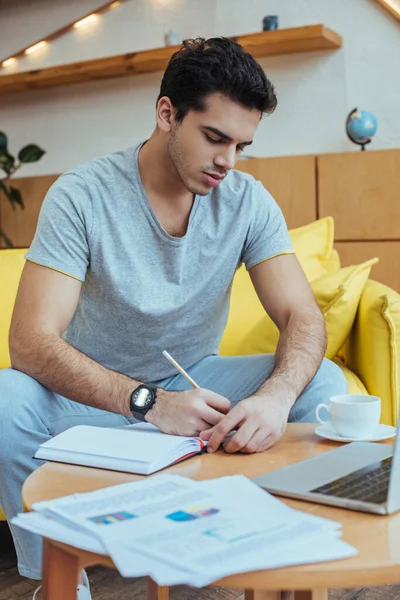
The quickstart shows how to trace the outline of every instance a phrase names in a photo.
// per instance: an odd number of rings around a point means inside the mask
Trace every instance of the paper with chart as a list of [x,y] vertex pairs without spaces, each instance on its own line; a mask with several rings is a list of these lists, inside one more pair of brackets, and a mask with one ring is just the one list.
[[[79,531],[36,512],[22,513],[12,519],[13,524],[35,534],[94,553],[108,555],[100,539],[84,531]],[[159,577],[163,579],[170,578],[177,581],[181,579],[183,573],[179,570],[175,571],[168,564],[164,565],[150,560],[140,554],[134,554],[131,550],[129,558],[131,566],[134,564],[139,576],[146,575],[152,575],[153,571]]]
[[343,558],[354,555],[357,551],[342,541],[339,524],[292,509],[245,478],[239,475],[201,482],[197,482],[175,475],[159,475],[148,479],[36,504],[33,508],[67,528],[71,528],[95,538],[111,556],[122,575],[134,577],[150,574],[160,585],[173,585],[179,583],[201,586],[229,574],[251,570]]
[[[340,535],[338,524],[294,511],[259,488],[241,475],[212,481],[207,484],[199,484],[203,492],[211,492],[197,503],[179,502],[174,510],[163,511],[157,515],[152,514],[153,532],[149,531],[146,519],[137,524],[134,539],[122,540],[116,527],[106,528],[101,538],[122,573],[129,577],[129,561],[125,560],[131,549],[168,563],[175,568],[185,568],[193,574],[189,581],[194,585],[201,586],[229,574],[262,568],[287,565],[287,549],[292,549],[292,563],[307,562],[310,544],[315,548],[319,543],[324,544],[328,535],[337,542]],[[311,554],[311,561],[319,560],[314,550]],[[346,547],[346,552],[354,555],[354,550]],[[341,552],[345,550],[342,545]]]

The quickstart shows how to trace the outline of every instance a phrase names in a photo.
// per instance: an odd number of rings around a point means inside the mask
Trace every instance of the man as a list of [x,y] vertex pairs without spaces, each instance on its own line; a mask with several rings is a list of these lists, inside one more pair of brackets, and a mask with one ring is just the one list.
[[[250,176],[232,170],[242,151],[251,144],[262,114],[274,112],[277,102],[274,90],[259,64],[235,42],[220,38],[188,40],[170,61],[163,78],[156,109],[157,128],[145,143],[92,161],[61,176],[46,197],[21,280],[10,333],[11,368],[0,373],[1,428],[0,435],[0,503],[9,518],[21,510],[21,485],[39,463],[31,458],[40,444],[73,425],[122,426],[137,418],[149,421],[168,434],[203,435],[211,452],[216,450],[229,432],[237,430],[224,445],[226,452],[260,452],[274,444],[284,432],[287,421],[314,421],[314,405],[333,394],[346,393],[347,386],[338,366],[323,359],[326,346],[324,321],[293,251],[282,213],[268,192]],[[276,355],[219,357],[217,348],[227,320],[232,279],[240,263],[244,262],[263,306],[281,331]],[[13,531],[21,574],[38,580],[41,575],[39,539],[17,529]],[[194,390],[162,355],[165,348],[202,387]]]

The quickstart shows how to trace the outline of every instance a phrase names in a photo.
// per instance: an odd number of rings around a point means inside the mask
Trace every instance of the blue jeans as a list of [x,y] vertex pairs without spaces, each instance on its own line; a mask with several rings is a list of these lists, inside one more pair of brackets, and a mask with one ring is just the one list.
[[[9,520],[22,510],[21,491],[24,481],[42,462],[32,458],[40,445],[52,437],[75,425],[94,425],[104,427],[117,427],[132,423],[133,419],[78,403],[54,393],[24,373],[11,369],[0,370],[0,504]],[[208,356],[186,370],[200,386],[221,394],[231,400],[232,405],[254,393],[270,375],[274,366],[274,355],[252,355],[233,357]],[[315,376],[291,409],[288,422],[315,422],[314,409],[317,404],[327,400],[330,395],[347,393],[347,383],[339,367],[325,359]],[[10,525],[18,557],[18,568],[21,575],[34,579],[41,579],[41,537]],[[172,391],[191,389],[190,385],[179,373],[172,377],[151,383]]]

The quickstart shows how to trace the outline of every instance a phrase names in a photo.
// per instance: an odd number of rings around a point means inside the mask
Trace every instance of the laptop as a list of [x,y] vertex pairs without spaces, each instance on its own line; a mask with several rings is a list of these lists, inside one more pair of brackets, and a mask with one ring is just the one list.
[[272,494],[360,511],[379,514],[392,514],[400,509],[400,436],[397,434],[394,445],[390,445],[371,442],[353,442],[317,456],[251,479],[258,485]]

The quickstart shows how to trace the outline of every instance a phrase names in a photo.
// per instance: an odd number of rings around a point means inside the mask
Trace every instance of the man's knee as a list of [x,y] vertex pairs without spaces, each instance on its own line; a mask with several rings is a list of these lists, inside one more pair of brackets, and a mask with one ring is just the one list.
[[2,412],[8,408],[16,408],[19,399],[29,398],[32,393],[36,396],[46,389],[37,381],[28,375],[12,368],[0,369],[0,400]]
[[0,370],[0,412],[1,416],[0,423],[0,444],[6,443],[7,433],[15,426],[28,419],[38,411],[38,403],[43,404],[43,397],[51,393],[34,379],[27,375],[21,372],[11,368]]
[[334,395],[345,394],[348,392],[348,384],[340,367],[333,362],[324,358],[314,377],[297,400],[292,408],[289,417],[289,422],[316,422],[315,409],[318,404],[328,402],[329,398]]
[[314,387],[317,395],[321,398],[319,402],[327,400],[334,395],[344,394],[348,393],[348,384],[343,372],[337,364],[328,359],[324,358],[317,372],[309,385],[310,387]]

